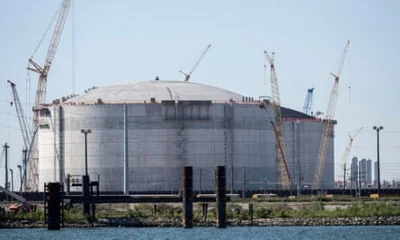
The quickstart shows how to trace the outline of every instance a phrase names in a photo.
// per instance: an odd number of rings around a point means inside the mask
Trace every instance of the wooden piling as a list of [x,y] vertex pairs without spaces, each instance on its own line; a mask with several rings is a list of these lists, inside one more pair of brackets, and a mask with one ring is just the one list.
[[89,201],[91,205],[91,219],[93,222],[96,218],[96,205],[94,201],[93,200],[93,186],[92,182],[89,183],[90,187],[90,195],[89,197],[90,201]]
[[83,204],[83,215],[87,217],[91,216],[90,215],[90,191],[89,184],[90,186],[89,176],[85,175],[83,175],[82,178],[82,186]]
[[202,208],[203,222],[205,223],[207,222],[208,208],[208,203],[203,203],[201,204]]
[[220,228],[226,228],[227,224],[226,219],[226,171],[225,166],[217,166],[216,169],[216,194],[217,214],[217,227]]
[[47,200],[46,198],[47,204],[47,220],[48,230],[60,230],[61,216],[61,193],[61,187],[59,182],[51,182],[53,183],[48,183],[46,187],[47,187]]
[[185,166],[183,170],[183,216],[183,227],[186,228],[192,228],[193,226],[193,168],[190,166]]
[[153,216],[157,216],[157,204],[153,204]]
[[253,222],[254,211],[254,207],[253,203],[249,203],[248,205],[248,209],[250,218],[250,223],[252,226]]

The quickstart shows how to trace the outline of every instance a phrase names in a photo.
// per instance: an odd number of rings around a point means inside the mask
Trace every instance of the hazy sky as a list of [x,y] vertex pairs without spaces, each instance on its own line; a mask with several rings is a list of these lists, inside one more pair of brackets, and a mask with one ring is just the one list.
[[[376,160],[376,135],[371,126],[378,124],[385,127],[381,134],[381,179],[400,178],[399,149],[400,128],[398,124],[400,113],[397,102],[400,86],[399,76],[400,36],[400,1],[393,0],[373,1],[366,0],[294,1],[222,1],[175,1],[73,0],[73,6],[70,11],[60,45],[48,78],[48,101],[76,92],[80,93],[92,86],[103,86],[130,81],[152,80],[156,76],[170,80],[184,80],[178,70],[188,65],[209,43],[212,47],[192,77],[192,81],[221,87],[249,96],[271,95],[269,80],[265,86],[263,50],[276,52],[276,67],[279,83],[282,105],[301,111],[308,86],[315,87],[314,110],[326,111],[333,80],[329,74],[337,65],[347,40],[352,39],[348,55],[342,74],[336,113],[337,120],[335,146],[336,167],[340,165],[343,153],[348,142],[348,133],[353,133],[361,127],[365,127],[354,142],[352,155]],[[0,144],[7,142],[11,145],[10,154],[10,166],[15,169],[21,160],[22,139],[14,107],[10,106],[12,95],[6,80],[10,79],[16,82],[21,99],[25,105],[27,95],[33,101],[37,83],[37,75],[31,72],[31,85],[27,84],[27,62],[51,21],[61,1],[57,0],[20,1],[0,0]],[[51,34],[52,28],[34,57],[38,63],[43,64]],[[0,185],[4,184],[4,162],[0,169]],[[73,80],[73,58],[76,66],[74,85]],[[75,58],[72,53],[73,39],[75,43]]]

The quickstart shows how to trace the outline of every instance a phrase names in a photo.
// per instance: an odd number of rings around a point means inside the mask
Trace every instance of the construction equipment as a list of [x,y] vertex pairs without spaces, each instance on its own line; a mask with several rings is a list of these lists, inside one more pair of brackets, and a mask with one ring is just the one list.
[[[39,113],[37,107],[46,102],[47,79],[50,68],[55,56],[66,20],[71,3],[71,0],[63,0],[54,30],[50,43],[44,65],[42,67],[31,58],[29,60],[30,65],[27,69],[39,74],[38,83],[36,93],[33,118],[33,129],[37,129],[39,125]],[[38,157],[37,134],[33,139],[33,147],[30,156],[28,160],[29,170],[29,175],[27,185],[28,190],[34,191],[38,191],[38,172],[37,165]]]
[[30,128],[28,128],[27,120],[25,117],[17,90],[16,89],[16,85],[12,82],[9,80],[7,80],[11,87],[14,101],[14,105],[16,109],[18,119],[19,123],[22,133],[24,144],[25,149],[28,149],[32,138],[32,135],[30,131]]
[[[282,146],[279,140],[279,135],[276,126],[274,122],[270,116],[268,112],[268,111],[265,106],[265,102],[261,104],[260,105],[259,107],[264,109],[271,124],[273,128],[275,136],[277,143],[278,150],[281,154],[283,151]],[[286,159],[284,162],[284,166],[285,170],[288,174],[289,179],[290,181],[290,173],[287,164]],[[280,170],[280,166],[278,166],[278,170]]]
[[179,70],[179,72],[185,75],[185,82],[188,82],[192,74],[198,66],[210,48],[211,46],[211,44],[209,44],[206,48],[200,55],[200,56],[195,64],[189,73],[186,73],[181,70]]
[[17,212],[20,210],[27,212],[34,211],[36,207],[33,205],[29,204],[25,198],[7,189],[0,186],[0,191],[4,192],[5,194],[18,201],[18,203],[13,204],[9,206],[9,210],[12,211]]
[[[33,154],[34,148],[33,150],[34,144],[38,130],[38,128],[37,127],[33,133],[31,141],[28,150],[27,148],[27,153],[26,160],[28,160],[24,162],[24,166],[23,179],[22,179],[24,186],[25,191],[30,190],[29,183],[27,185],[27,175],[30,176],[28,172],[27,171],[29,159],[35,159],[33,158]],[[32,171],[29,172],[32,173]],[[29,182],[32,183],[32,181]],[[30,179],[32,179],[31,177]]]
[[322,185],[322,177],[325,164],[326,156],[328,148],[329,137],[333,135],[333,129],[335,113],[336,105],[338,94],[338,90],[340,75],[348,50],[349,45],[351,40],[348,41],[342,55],[337,73],[330,73],[334,78],[334,83],[332,88],[329,102],[327,110],[325,116],[323,134],[321,140],[319,152],[315,174],[314,173],[313,189],[321,189]]
[[28,67],[28,69],[35,72],[39,74],[39,79],[36,94],[35,102],[35,106],[45,103],[46,99],[47,82],[47,78],[52,62],[54,59],[63,30],[66,20],[67,16],[70,6],[71,0],[63,0],[61,8],[55,27],[52,38],[50,43],[45,61],[43,68],[38,64],[31,58],[29,62],[34,68]]
[[303,111],[305,114],[312,115],[312,111],[313,97],[314,88],[309,88],[307,91],[307,92],[303,108]]
[[271,80],[270,78],[271,83],[272,97],[272,105],[274,106],[276,118],[275,119],[275,128],[277,139],[278,150],[279,154],[277,154],[277,161],[278,175],[281,177],[282,187],[285,191],[290,189],[290,174],[287,165],[285,157],[286,152],[285,149],[284,135],[283,128],[283,124],[281,112],[280,98],[279,91],[278,82],[275,69],[274,60],[274,52],[272,52],[271,57],[265,50],[264,53],[270,65],[271,75]]
[[353,142],[356,136],[360,133],[363,128],[362,126],[352,137],[350,134],[348,135],[349,139],[348,145],[347,145],[343,155],[343,157],[341,165],[341,169],[343,169],[344,185],[344,187],[346,183],[345,179],[346,175],[345,171],[347,162],[348,162],[352,147]]
[[[18,93],[16,89],[16,84],[15,84],[9,80],[7,81],[10,85],[12,90],[14,102],[14,105],[16,109],[17,115],[21,130],[23,138],[24,144],[24,149],[26,149],[27,154],[26,156],[29,156],[31,151],[33,138],[32,133],[30,128],[28,128],[27,119],[25,116],[20,99]],[[21,181],[25,184],[27,164],[24,160],[23,162],[23,170],[24,174],[21,177]],[[36,135],[36,130],[34,135],[35,137]],[[23,159],[26,160],[24,155]],[[22,182],[21,185],[22,187]]]

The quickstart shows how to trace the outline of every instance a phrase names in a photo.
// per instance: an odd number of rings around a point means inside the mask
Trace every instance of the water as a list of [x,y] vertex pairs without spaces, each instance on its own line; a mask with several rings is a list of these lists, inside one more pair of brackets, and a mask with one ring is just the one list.
[[276,240],[285,239],[295,240],[300,239],[316,239],[331,240],[347,239],[351,240],[360,239],[366,240],[373,239],[388,240],[392,239],[396,240],[400,239],[400,226],[346,226],[342,227],[232,227],[225,229],[218,229],[213,227],[188,229],[178,228],[92,228],[94,229],[83,228],[75,229],[71,228],[58,231],[50,231],[43,229],[0,229],[0,240],[7,239],[7,240],[16,239],[27,239],[31,240],[42,239],[47,239],[56,240],[60,239],[89,240],[95,240],[110,239],[114,240],[123,239],[164,239],[162,240],[188,239],[192,240],[197,239],[213,240],[214,239],[227,239],[231,240],[242,239],[272,239]]

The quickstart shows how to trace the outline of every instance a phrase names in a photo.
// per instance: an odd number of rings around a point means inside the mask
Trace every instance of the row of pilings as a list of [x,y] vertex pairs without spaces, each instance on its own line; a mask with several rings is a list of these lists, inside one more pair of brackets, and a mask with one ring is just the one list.
[[[49,230],[59,230],[61,225],[63,225],[64,211],[64,194],[62,186],[59,182],[53,182],[51,183],[45,184],[45,200],[44,204],[45,218]],[[193,228],[193,204],[194,200],[193,183],[193,166],[185,166],[183,169],[183,176],[182,180],[183,190],[182,198],[183,208],[183,228]],[[215,171],[216,195],[215,201],[217,206],[216,217],[216,227],[221,228],[226,228],[227,224],[226,215],[226,203],[227,199],[226,194],[226,170],[225,166],[217,166]],[[90,211],[90,203],[92,203],[92,212],[91,216],[95,216],[95,205],[92,198],[94,194],[89,194],[89,188],[90,184],[87,176],[83,178],[82,190],[83,208],[85,215],[88,215]]]

